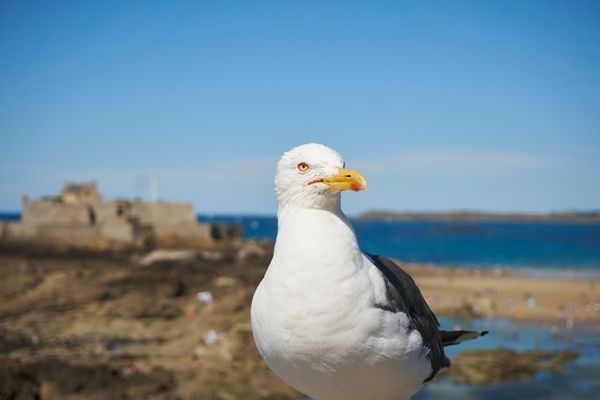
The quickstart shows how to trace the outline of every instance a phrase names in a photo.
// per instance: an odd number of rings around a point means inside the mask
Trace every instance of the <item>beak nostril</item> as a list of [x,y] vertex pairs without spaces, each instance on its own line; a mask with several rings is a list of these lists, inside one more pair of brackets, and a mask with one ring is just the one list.
[[350,175],[345,175],[346,178],[350,178],[352,176]]

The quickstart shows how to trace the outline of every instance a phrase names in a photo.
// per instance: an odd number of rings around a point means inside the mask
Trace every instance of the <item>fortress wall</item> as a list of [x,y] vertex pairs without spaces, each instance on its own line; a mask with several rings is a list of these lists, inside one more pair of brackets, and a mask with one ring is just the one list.
[[24,202],[23,206],[22,219],[23,224],[30,225],[77,225],[86,226],[90,224],[88,206],[81,204],[64,204],[50,200],[37,200]]
[[0,224],[0,238],[7,238],[13,240],[23,240],[33,238],[37,234],[37,230],[35,226],[29,225],[24,224],[19,221],[2,221]]
[[92,205],[95,214],[96,220],[96,224],[103,225],[101,224],[112,223],[127,222],[127,212],[124,210],[121,215],[118,215],[117,210],[118,210],[118,206],[117,202],[103,202]]
[[46,225],[38,228],[38,239],[55,241],[67,244],[73,246],[81,246],[94,244],[98,242],[101,236],[99,227],[95,226],[68,226],[62,225],[50,226]]
[[212,227],[208,224],[200,224],[195,222],[193,223],[183,223],[179,224],[157,225],[154,226],[154,232],[157,238],[172,236],[184,238],[190,238],[204,240],[212,239],[212,232],[211,234]]
[[139,202],[132,202],[130,215],[139,219],[142,224],[151,224],[155,226],[168,225],[177,225],[189,223],[196,223],[196,216],[194,212],[192,204],[188,203]]
[[107,223],[123,222],[127,220],[127,209],[123,210],[121,215],[117,214],[118,206],[117,202],[103,202],[88,204],[61,203],[50,200],[38,200],[25,202],[23,206],[22,223],[29,225],[77,225],[82,226],[92,225],[90,211],[91,209],[95,220],[95,224],[99,225]]
[[135,234],[134,227],[130,224],[126,222],[106,222],[100,226],[100,235],[105,239],[118,242],[133,242]]
[[[89,201],[85,199],[80,202],[63,203],[58,199],[43,198],[39,200],[30,200],[24,197],[21,221],[0,222],[0,240],[27,240],[61,244],[78,247],[124,244],[134,245],[146,243],[148,239],[155,239],[167,245],[187,245],[192,246],[202,243],[210,243],[214,240],[228,240],[242,237],[242,226],[233,227],[199,223],[191,203],[150,202],[121,200],[107,201]],[[73,200],[82,200],[78,197]]]
[[37,237],[48,240],[66,243],[71,246],[84,246],[95,245],[107,241],[112,242],[129,243],[133,242],[133,228],[130,224],[124,223],[109,223],[99,226],[96,225],[92,226],[42,226],[37,229]]

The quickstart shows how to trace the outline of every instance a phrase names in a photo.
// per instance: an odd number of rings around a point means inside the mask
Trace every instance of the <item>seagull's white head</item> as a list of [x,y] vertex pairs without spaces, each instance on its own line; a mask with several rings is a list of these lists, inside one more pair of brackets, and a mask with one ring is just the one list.
[[297,207],[327,209],[339,209],[340,192],[344,190],[358,191],[367,189],[366,181],[362,174],[357,171],[345,169],[345,164],[341,156],[334,150],[324,145],[311,143],[296,147],[283,154],[277,166],[275,181],[275,188],[280,207]]

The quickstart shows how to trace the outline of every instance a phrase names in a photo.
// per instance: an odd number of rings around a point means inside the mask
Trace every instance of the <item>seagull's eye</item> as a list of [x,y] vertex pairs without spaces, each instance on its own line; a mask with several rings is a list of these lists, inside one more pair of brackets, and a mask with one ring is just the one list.
[[307,172],[310,168],[309,164],[305,163],[307,162],[302,162],[297,165],[297,167],[298,171],[302,173],[303,173]]

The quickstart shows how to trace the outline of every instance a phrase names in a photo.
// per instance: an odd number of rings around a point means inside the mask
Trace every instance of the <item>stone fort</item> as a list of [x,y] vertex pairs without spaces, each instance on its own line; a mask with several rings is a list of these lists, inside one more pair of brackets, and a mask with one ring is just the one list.
[[150,202],[136,200],[132,201],[120,199],[105,202],[98,191],[95,181],[86,183],[67,183],[59,195],[37,199],[23,198],[21,221],[3,221],[0,226],[0,237],[4,240],[58,243],[75,247],[120,246],[141,246],[149,243],[190,244],[208,244],[213,241],[224,239],[242,238],[242,226],[210,224],[198,222],[192,204],[188,203],[154,201]]

